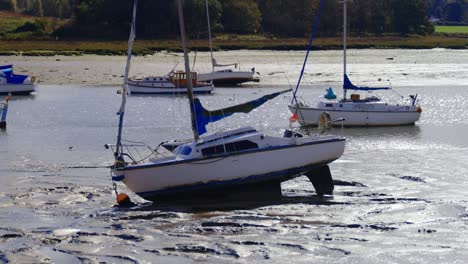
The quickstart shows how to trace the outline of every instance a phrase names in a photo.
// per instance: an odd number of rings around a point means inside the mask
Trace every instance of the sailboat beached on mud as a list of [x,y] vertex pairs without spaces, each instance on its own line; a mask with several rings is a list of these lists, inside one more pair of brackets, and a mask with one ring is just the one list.
[[[119,112],[119,126],[116,145],[105,145],[114,151],[115,162],[111,169],[113,181],[121,181],[131,190],[145,199],[154,201],[188,199],[193,200],[214,194],[225,195],[233,194],[235,199],[243,199],[242,190],[250,190],[257,194],[264,186],[273,187],[280,191],[280,183],[298,176],[305,175],[311,180],[319,194],[331,194],[333,190],[333,182],[327,164],[337,159],[343,154],[345,146],[345,139],[334,136],[304,136],[290,131],[283,137],[274,137],[266,135],[250,127],[245,127],[221,131],[204,135],[204,127],[197,126],[197,120],[210,119],[210,112],[200,106],[198,101],[193,98],[189,63],[187,51],[185,44],[185,33],[181,1],[178,0],[178,8],[183,51],[189,91],[188,96],[192,123],[193,139],[176,147],[171,155],[162,156],[158,155],[158,149],[152,148],[152,156],[143,160],[138,160],[130,153],[126,152],[127,146],[122,143],[122,127],[127,95],[126,90],[129,65],[127,63],[122,95],[122,103]],[[132,31],[129,42],[128,61],[130,60],[136,10],[136,0],[133,13]],[[206,114],[201,118],[196,116]]]
[[209,73],[200,73],[198,76],[199,80],[205,82],[212,82],[216,86],[236,85],[247,82],[260,82],[259,74],[258,74],[253,67],[250,71],[244,71],[239,69],[237,63],[225,64],[219,64],[214,57],[213,52],[211,29],[210,21],[208,0],[205,0],[207,19],[209,41],[211,60],[212,71]]
[[376,96],[361,98],[361,94],[353,93],[348,99],[347,94],[348,90],[355,92],[360,91],[366,91],[389,90],[392,88],[386,87],[360,87],[352,84],[347,75],[346,68],[347,24],[346,26],[347,8],[347,2],[350,0],[343,0],[343,47],[344,57],[343,66],[344,70],[343,81],[343,99],[337,100],[331,88],[329,88],[324,100],[321,100],[316,106],[310,106],[298,101],[295,96],[289,107],[290,110],[301,125],[318,125],[322,113],[326,112],[332,120],[343,119],[343,123],[332,123],[332,125],[357,126],[382,126],[405,125],[412,125],[419,120],[422,110],[418,103],[417,95],[410,95],[408,101],[398,104],[386,103]]

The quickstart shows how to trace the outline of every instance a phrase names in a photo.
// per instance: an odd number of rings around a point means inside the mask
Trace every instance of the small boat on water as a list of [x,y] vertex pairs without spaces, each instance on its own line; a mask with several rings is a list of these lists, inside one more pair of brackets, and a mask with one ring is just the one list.
[[[208,29],[210,50],[212,69],[212,71],[208,73],[203,73],[199,74],[199,80],[205,82],[212,82],[215,86],[219,86],[236,85],[247,82],[260,82],[259,74],[255,70],[255,68],[253,68],[249,71],[242,70],[239,68],[237,63],[225,64],[218,64],[216,60],[213,55],[212,41],[210,21],[209,11],[208,0],[205,0],[205,4],[206,8]],[[215,70],[218,68],[220,70]]]
[[[181,71],[177,71],[175,72],[171,71],[168,75],[164,76],[156,76],[146,77],[142,79],[130,78],[127,82],[130,93],[135,94],[180,94],[187,93],[187,80],[185,72]],[[197,94],[208,94],[212,92],[214,88],[213,84],[206,82],[202,82],[197,79],[197,75],[195,72],[191,72],[191,79],[193,88],[193,92]]]
[[[275,93],[243,104],[214,111],[204,109],[198,99],[193,97],[191,77],[186,43],[181,0],[177,0],[185,65],[188,81],[188,90],[193,138],[175,147],[172,153],[161,153],[159,148],[150,148],[143,144],[122,144],[123,117],[125,112],[127,91],[126,81],[129,69],[127,64],[122,95],[122,101],[119,113],[119,125],[116,145],[105,145],[113,150],[115,162],[111,169],[112,181],[121,181],[131,190],[145,199],[154,201],[188,199],[194,200],[215,193],[224,195],[231,191],[236,199],[246,199],[239,193],[248,189],[253,193],[258,195],[260,189],[266,186],[272,186],[281,193],[280,183],[305,174],[311,180],[319,194],[331,194],[333,190],[333,182],[327,164],[337,159],[344,153],[345,139],[337,136],[305,136],[288,130],[282,137],[269,136],[251,127],[245,127],[220,131],[201,136],[206,132],[205,125],[223,118],[226,111],[228,116],[235,112],[245,113],[284,92]],[[128,150],[139,145],[151,151],[151,155],[142,159]],[[134,5],[131,39],[133,35],[137,2]],[[131,55],[131,41],[129,41],[129,58]]]
[[13,73],[13,65],[4,65],[0,67],[0,95],[5,95],[9,94],[16,95],[28,95],[32,92],[36,91],[35,77],[28,78],[28,75],[22,75]]
[[[390,87],[360,87],[353,84],[348,77],[346,70],[346,40],[347,36],[346,29],[346,10],[348,0],[344,0],[343,15],[344,24],[343,25],[343,43],[344,59],[343,66],[344,70],[343,83],[343,96],[341,100],[337,100],[331,88],[329,88],[324,98],[315,105],[309,105],[298,101],[295,96],[289,107],[290,110],[301,125],[318,125],[322,113],[327,112],[332,120],[342,119],[343,123],[332,123],[332,125],[339,126],[384,126],[407,125],[412,125],[419,120],[422,110],[418,103],[418,95],[410,95],[408,100],[398,103],[389,103],[374,95],[365,97],[356,92],[365,91],[369,92],[381,90],[390,90]],[[347,92],[348,90],[353,92],[348,99]]]

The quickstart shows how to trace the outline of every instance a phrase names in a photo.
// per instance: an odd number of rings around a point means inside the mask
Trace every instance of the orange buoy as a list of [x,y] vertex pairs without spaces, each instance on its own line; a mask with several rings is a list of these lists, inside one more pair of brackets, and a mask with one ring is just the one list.
[[416,111],[419,113],[422,113],[422,108],[421,107],[417,107]]
[[117,202],[119,206],[128,206],[132,205],[132,203],[128,195],[124,193],[119,193],[116,198],[116,202]]

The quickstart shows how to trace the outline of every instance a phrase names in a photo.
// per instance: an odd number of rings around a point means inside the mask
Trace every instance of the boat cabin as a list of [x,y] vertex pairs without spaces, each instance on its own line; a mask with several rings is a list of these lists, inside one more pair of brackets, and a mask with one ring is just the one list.
[[228,154],[236,153],[264,148],[270,146],[272,142],[270,142],[269,138],[251,127],[246,127],[228,131],[224,131],[201,137],[199,141],[181,145],[174,149],[174,153],[175,155],[185,159],[190,158],[198,158]]
[[[185,72],[183,71],[177,71],[176,73],[175,71],[171,77],[172,83],[178,87],[186,87],[187,85],[187,77]],[[195,72],[190,72],[191,80],[192,80],[192,84],[194,87],[197,83],[197,73]]]

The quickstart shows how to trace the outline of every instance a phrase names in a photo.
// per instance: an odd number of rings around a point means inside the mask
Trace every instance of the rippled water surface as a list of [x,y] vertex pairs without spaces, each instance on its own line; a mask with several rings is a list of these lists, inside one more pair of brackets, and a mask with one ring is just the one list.
[[[114,207],[114,196],[107,166],[112,162],[112,153],[104,149],[104,144],[115,142],[117,119],[116,113],[120,98],[116,93],[118,86],[41,85],[38,95],[14,98],[10,105],[7,130],[0,133],[0,263],[35,263],[39,262],[68,263],[90,262],[129,263],[188,263],[202,261],[217,263],[293,262],[302,263],[465,263],[468,258],[468,201],[467,196],[468,176],[468,86],[463,82],[453,83],[467,77],[458,72],[454,78],[439,77],[437,69],[444,73],[445,66],[433,66],[435,85],[415,77],[412,85],[402,84],[394,90],[403,95],[419,93],[424,114],[415,126],[385,128],[363,128],[345,129],[342,133],[347,139],[345,154],[330,166],[336,186],[334,197],[318,198],[308,178],[299,178],[282,184],[283,199],[279,200],[256,201],[246,204],[225,204],[173,206],[151,204],[137,197],[120,184],[119,189],[128,193],[138,206],[125,209]],[[165,140],[190,138],[187,102],[183,96],[130,96],[123,135],[128,140],[143,141],[154,146]],[[210,130],[248,125],[278,136],[288,125],[289,113],[286,106],[291,98],[283,95],[248,114],[240,114],[208,126]],[[275,84],[274,74],[264,76],[265,82],[247,87],[217,89],[213,95],[201,96],[202,103],[211,109],[246,101],[268,93],[288,88],[287,83]],[[307,85],[300,92],[302,99],[312,102],[322,95],[325,88],[337,82],[330,78],[318,86]],[[447,66],[451,72],[466,68],[466,63],[457,68]],[[398,100],[397,94],[388,93],[387,98]],[[367,77],[373,73],[367,69]]]

